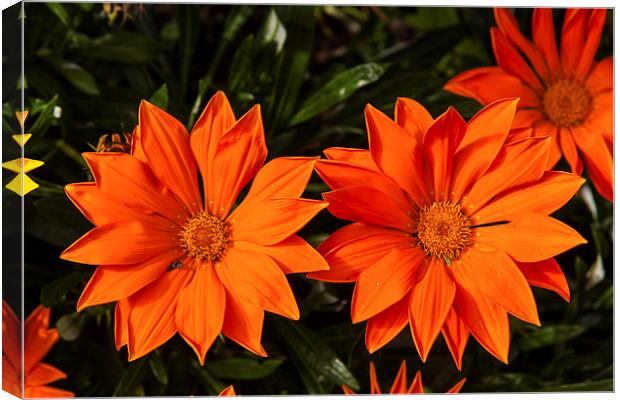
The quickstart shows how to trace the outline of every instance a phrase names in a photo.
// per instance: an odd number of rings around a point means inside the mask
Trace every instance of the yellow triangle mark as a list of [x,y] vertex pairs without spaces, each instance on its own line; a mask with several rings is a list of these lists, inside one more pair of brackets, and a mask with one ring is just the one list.
[[27,110],[26,110],[22,112],[21,111],[17,111],[15,112],[16,118],[17,118],[19,123],[22,128],[22,130],[29,111]]
[[[21,172],[27,173],[45,164],[43,161],[30,159],[26,158],[18,158],[13,160],[2,163],[2,167],[16,173],[20,173]],[[23,166],[22,165],[22,159],[23,161]],[[23,170],[22,172],[22,166]]]
[[35,182],[28,176],[22,173],[20,173],[14,178],[4,187],[23,197],[25,195],[39,187],[39,185]]
[[31,133],[28,133],[24,134],[16,134],[12,135],[12,137],[17,144],[21,147],[25,147],[24,146],[28,141],[31,137],[32,135]]

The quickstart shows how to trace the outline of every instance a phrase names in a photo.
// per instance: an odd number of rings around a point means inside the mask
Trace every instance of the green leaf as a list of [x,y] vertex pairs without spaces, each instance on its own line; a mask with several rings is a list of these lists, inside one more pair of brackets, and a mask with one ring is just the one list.
[[41,290],[40,297],[41,304],[46,307],[52,307],[58,305],[63,302],[66,298],[67,293],[84,280],[87,276],[86,272],[73,272],[58,279],[44,285]]
[[547,387],[541,389],[542,391],[549,392],[564,392],[562,391],[579,392],[604,391],[609,391],[613,390],[613,378],[596,381],[590,381],[560,385]]
[[199,12],[199,5],[177,5],[177,24],[179,28],[180,64],[180,86],[181,90],[180,97],[185,98],[189,76],[190,69],[193,60],[200,27]]
[[78,313],[73,313],[69,314],[66,314],[59,318],[60,319],[56,322],[56,326],[59,335],[63,340],[68,341],[73,341],[79,338],[83,327],[84,321]]
[[60,3],[56,3],[48,2],[50,3],[45,3],[48,8],[56,15],[63,24],[69,27],[71,26],[71,20],[69,15],[62,4]]
[[276,53],[279,53],[282,49],[286,40],[287,34],[284,26],[278,17],[274,9],[271,9],[260,28],[257,37],[256,44],[258,48],[262,47],[269,43],[275,43]]
[[53,117],[53,113],[54,109],[58,102],[58,95],[55,95],[47,102],[40,108],[40,112],[37,117],[35,121],[28,131],[41,136],[46,132],[50,124]]
[[211,374],[206,368],[202,368],[195,360],[192,364],[192,368],[198,378],[207,392],[211,395],[216,395],[225,389],[225,385]]
[[241,88],[244,88],[247,82],[249,82],[253,74],[254,46],[254,39],[252,35],[248,35],[238,48],[233,57],[230,67],[230,71],[228,80],[228,84],[232,92],[235,92]]
[[352,68],[336,75],[326,84],[320,89],[309,97],[300,107],[299,111],[293,117],[290,123],[291,126],[304,122],[317,115],[329,109],[348,98],[359,89],[377,81],[385,73],[385,66],[375,63],[367,63]]
[[168,385],[168,375],[166,367],[161,358],[158,352],[154,352],[148,357],[149,364],[151,371],[157,380],[164,385]]
[[271,322],[286,346],[292,361],[296,366],[309,394],[325,393],[326,389],[324,385],[329,383],[348,386],[354,390],[359,390],[359,383],[355,377],[334,351],[319,335],[297,322],[290,322],[281,318],[273,317]]
[[145,358],[142,358],[131,363],[130,364],[119,381],[114,391],[113,396],[130,396],[136,393],[137,389],[141,385],[147,370],[147,364]]
[[230,358],[221,360],[205,363],[204,367],[212,374],[218,378],[248,380],[261,379],[270,375],[281,365],[282,361],[275,359],[269,359],[262,362],[253,359],[241,358]]
[[310,6],[283,6],[278,8],[280,17],[286,28],[287,38],[277,66],[270,103],[272,106],[269,111],[267,128],[267,134],[271,136],[279,134],[282,126],[288,125],[288,121],[296,108],[298,97],[304,78],[309,60],[313,42],[315,23],[314,14],[314,8]]
[[163,84],[152,96],[149,100],[149,102],[164,110],[168,109],[169,97],[169,93],[167,85]]
[[520,338],[518,347],[523,350],[526,351],[553,345],[567,341],[576,337],[582,334],[585,329],[579,325],[551,325],[534,330],[533,332]]
[[152,61],[164,48],[156,41],[144,35],[127,32],[118,32],[116,33],[109,33],[92,40],[89,44],[82,48],[78,48],[78,52],[83,56],[91,58],[124,63],[142,63]]
[[59,66],[60,73],[75,87],[86,94],[93,95],[99,95],[100,93],[95,80],[92,75],[77,64],[70,62],[64,61]]

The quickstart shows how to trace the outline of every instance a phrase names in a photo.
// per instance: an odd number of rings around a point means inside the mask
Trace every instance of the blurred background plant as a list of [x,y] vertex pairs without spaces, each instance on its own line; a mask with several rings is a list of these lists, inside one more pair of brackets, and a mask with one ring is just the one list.
[[[3,102],[3,160],[14,158],[16,149],[9,134],[17,130],[14,112],[19,109],[17,90],[24,86],[29,115],[25,132],[33,132],[25,156],[45,161],[45,166],[30,174],[40,187],[25,198],[26,258],[26,312],[40,303],[53,308],[52,318],[63,339],[49,355],[49,360],[70,376],[58,385],[82,396],[139,395],[214,395],[231,383],[240,394],[341,393],[340,384],[368,394],[368,361],[376,362],[382,387],[388,387],[404,357],[412,372],[421,369],[429,390],[444,391],[462,376],[469,377],[463,391],[510,391],[611,390],[613,365],[612,207],[587,186],[557,215],[587,238],[589,243],[557,258],[568,278],[572,296],[569,305],[553,293],[534,288],[543,327],[537,328],[513,319],[510,365],[502,365],[470,340],[461,372],[455,369],[445,343],[437,342],[426,364],[420,363],[407,328],[388,346],[370,357],[364,346],[363,326],[349,323],[351,284],[330,285],[296,276],[290,278],[303,315],[298,323],[268,314],[262,340],[271,358],[261,360],[230,341],[217,340],[202,368],[189,348],[177,337],[147,357],[128,363],[126,352],[114,350],[112,304],[75,313],[75,303],[94,269],[57,259],[63,249],[89,229],[89,224],[64,196],[63,185],[91,178],[79,153],[95,150],[101,135],[118,133],[119,141],[134,129],[140,99],[149,99],[191,127],[210,96],[217,90],[224,90],[239,116],[256,103],[261,103],[271,158],[283,155],[316,155],[329,146],[367,147],[363,111],[367,101],[389,114],[398,95],[420,100],[436,117],[452,104],[468,119],[479,107],[475,102],[446,93],[440,88],[453,75],[468,68],[492,64],[489,28],[494,25],[492,10],[481,8],[402,8],[380,7],[201,5],[57,3],[26,3],[23,15],[17,5],[3,12],[5,36],[25,17],[24,77],[17,68],[5,68]],[[324,211],[301,234],[315,246],[342,224]],[[3,188],[4,239],[16,238],[19,219],[15,214],[20,198]],[[598,58],[612,54],[612,25],[610,12]],[[5,263],[5,286],[19,283],[19,263]],[[317,198],[328,188],[314,176],[305,197]],[[530,9],[515,10],[524,30],[529,31]],[[15,63],[19,50],[9,42],[2,60]],[[555,10],[557,27],[564,11]],[[3,186],[11,178],[4,173]]]

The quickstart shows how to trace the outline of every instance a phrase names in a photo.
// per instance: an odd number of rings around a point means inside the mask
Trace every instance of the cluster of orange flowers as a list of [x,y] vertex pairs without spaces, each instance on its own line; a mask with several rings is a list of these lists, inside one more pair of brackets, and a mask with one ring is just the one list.
[[[612,58],[594,61],[605,19],[605,10],[567,10],[558,51],[550,8],[533,11],[533,43],[521,33],[513,16],[505,9],[495,10],[498,27],[490,30],[498,66],[468,70],[447,82],[445,89],[477,100],[486,106],[467,122],[453,107],[434,119],[418,101],[397,98],[393,119],[368,104],[365,111],[369,149],[329,148],[323,151],[328,158],[278,157],[265,164],[267,150],[259,105],[237,120],[223,92],[215,93],[189,135],[180,121],[143,100],[129,153],[102,152],[83,154],[96,181],[70,184],[65,191],[74,204],[95,227],[63,252],[61,259],[98,266],[78,302],[77,309],[116,301],[115,328],[116,348],[127,346],[130,361],[142,357],[179,333],[203,363],[208,350],[220,333],[257,355],[268,356],[260,342],[265,310],[295,320],[299,318],[298,306],[285,274],[308,273],[307,277],[328,282],[356,282],[350,309],[353,324],[366,321],[366,347],[371,354],[384,346],[408,325],[418,354],[425,361],[440,332],[444,336],[458,369],[470,335],[491,354],[507,364],[510,339],[508,313],[531,324],[540,325],[531,285],[552,290],[569,301],[567,280],[554,257],[586,241],[578,232],[549,215],[566,204],[582,185],[583,162],[598,193],[611,201],[613,197],[612,144]],[[315,250],[296,233],[324,208],[336,217],[352,222],[334,233]],[[321,201],[301,197],[314,170],[330,188]],[[420,376],[407,388],[404,363],[391,392],[421,392]],[[573,173],[551,170],[563,154]],[[380,393],[372,365],[373,393]],[[241,201],[238,196],[251,180],[249,191]]]

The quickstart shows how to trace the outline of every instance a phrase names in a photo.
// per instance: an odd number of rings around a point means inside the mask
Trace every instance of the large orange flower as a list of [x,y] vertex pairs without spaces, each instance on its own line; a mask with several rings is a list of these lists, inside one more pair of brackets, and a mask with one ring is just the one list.
[[[189,136],[181,122],[144,100],[140,106],[139,123],[133,138],[132,153],[84,153],[85,158],[96,181],[67,185],[67,194],[84,215],[96,226],[63,252],[62,259],[88,264],[99,265],[78,301],[77,310],[90,306],[116,301],[115,335],[117,348],[127,344],[130,361],[141,357],[165,342],[178,331],[203,362],[207,351],[220,332],[254,353],[267,356],[260,342],[265,310],[298,320],[299,310],[285,274],[327,269],[327,265],[320,255],[295,233],[328,204],[324,202],[299,198],[307,185],[316,160],[302,157],[276,158],[263,166],[267,153],[259,105],[254,107],[237,121],[224,93],[218,92],[210,101]],[[241,189],[254,177],[249,192],[237,207],[233,207]],[[201,197],[197,169],[201,173],[204,201]]]
[[519,110],[515,119],[515,127],[533,127],[533,136],[550,136],[552,139],[548,167],[553,167],[563,154],[570,165],[573,173],[581,175],[584,161],[593,184],[602,196],[613,201],[613,61],[611,56],[598,62],[594,59],[605,23],[606,9],[568,9],[565,14],[559,53],[557,48],[552,9],[536,8],[533,15],[532,26],[533,43],[521,33],[515,17],[507,9],[495,9],[495,16],[498,26],[491,28],[492,44],[498,66],[477,68],[459,74],[445,85],[445,89],[454,93],[472,98],[485,105],[502,98],[520,97]]
[[[51,310],[40,305],[25,320],[23,337],[24,341],[24,361],[23,365],[24,377],[24,388],[23,397],[28,398],[55,397],[73,397],[74,393],[47,385],[53,382],[66,378],[66,374],[53,366],[41,361],[47,354],[58,340],[59,336],[55,328],[49,328],[49,323]],[[2,328],[3,334],[2,363],[3,367],[2,374],[3,390],[22,399],[21,380],[22,365],[21,360],[21,325],[19,320],[7,303],[3,299],[2,308]]]
[[493,103],[476,114],[467,124],[453,107],[435,120],[422,106],[411,99],[399,98],[396,104],[394,121],[368,104],[365,112],[370,150],[331,148],[324,151],[330,160],[320,160],[316,166],[318,173],[333,191],[323,194],[330,204],[328,210],[336,217],[355,222],[333,233],[319,248],[330,266],[329,271],[311,273],[308,277],[333,282],[356,282],[351,313],[354,324],[366,320],[366,346],[372,353],[390,341],[409,323],[414,342],[421,357],[425,360],[438,334],[442,331],[458,367],[470,332],[482,346],[500,360],[507,362],[509,343],[508,312],[523,320],[539,325],[536,305],[529,284],[554,290],[568,300],[569,293],[565,277],[553,257],[585,241],[575,230],[548,215],[566,203],[583,183],[583,179],[570,173],[547,170],[550,137],[520,137],[513,131],[507,143],[518,100],[508,99]]
[[[406,361],[403,360],[392,385],[389,394],[421,394],[425,393],[423,385],[420,371],[416,372],[415,376],[410,385],[407,385],[407,372]],[[373,362],[370,362],[370,394],[382,394],[377,377],[376,371]],[[463,378],[445,393],[459,393],[467,378]],[[356,393],[345,385],[343,385],[342,388],[345,394],[352,395]]]

